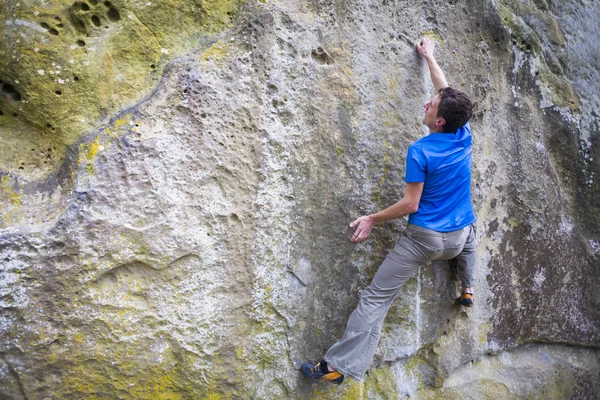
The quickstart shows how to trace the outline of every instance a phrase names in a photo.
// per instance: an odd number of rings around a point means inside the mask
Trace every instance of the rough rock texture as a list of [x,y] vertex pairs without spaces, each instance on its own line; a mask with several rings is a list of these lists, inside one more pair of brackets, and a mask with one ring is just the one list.
[[[596,1],[501,0],[496,1],[282,0],[248,1],[200,0],[103,1],[11,0],[0,4],[0,268],[0,397],[16,399],[135,398],[478,398],[595,398],[600,395],[600,200],[596,175],[600,170],[600,79],[597,34],[600,6]],[[316,361],[340,335],[362,289],[399,236],[403,220],[378,227],[364,244],[351,244],[348,223],[360,215],[384,208],[403,196],[404,156],[409,145],[423,134],[421,104],[434,95],[426,66],[414,50],[414,41],[424,34],[438,41],[438,57],[451,85],[467,90],[475,101],[473,191],[477,215],[479,281],[475,308],[465,311],[452,304],[460,289],[455,270],[443,261],[426,266],[408,283],[388,314],[378,352],[365,383],[348,382],[339,387],[306,381],[296,370],[304,359]]]

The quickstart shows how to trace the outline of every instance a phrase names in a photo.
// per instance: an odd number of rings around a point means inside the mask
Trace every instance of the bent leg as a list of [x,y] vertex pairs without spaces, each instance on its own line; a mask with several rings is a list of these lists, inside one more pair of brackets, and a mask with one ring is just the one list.
[[346,330],[342,338],[330,348],[324,357],[325,361],[338,371],[358,381],[362,379],[372,359],[377,347],[383,322],[388,311],[403,284],[408,280],[421,265],[431,259],[431,252],[419,246],[404,234],[394,249],[386,258],[379,268],[371,283],[362,293],[358,305],[349,318]]
[[470,226],[471,231],[460,254],[456,257],[458,273],[462,284],[463,290],[467,288],[472,288],[476,282],[476,276],[477,272],[476,267],[476,234],[474,226]]

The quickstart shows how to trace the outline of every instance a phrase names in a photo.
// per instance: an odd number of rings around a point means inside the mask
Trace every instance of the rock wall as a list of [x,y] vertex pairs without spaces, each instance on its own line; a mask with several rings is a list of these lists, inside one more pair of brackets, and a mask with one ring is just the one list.
[[[498,0],[494,1],[286,0],[114,0],[106,1],[10,0],[0,4],[0,146],[0,395],[12,399],[129,398],[133,399],[262,398],[594,398],[600,395],[600,277],[600,188],[595,177],[600,168],[597,22],[600,18],[600,4],[595,1]],[[451,85],[467,90],[475,101],[473,191],[477,215],[479,280],[475,307],[466,311],[453,304],[460,290],[456,272],[447,262],[435,262],[421,269],[407,284],[388,315],[378,351],[365,383],[347,382],[339,387],[306,381],[297,370],[302,360],[316,361],[340,336],[359,295],[399,236],[405,220],[381,225],[364,244],[351,244],[349,224],[355,217],[387,207],[402,196],[406,147],[427,132],[421,127],[422,104],[434,95],[427,68],[413,46],[423,34],[438,41],[437,57]]]

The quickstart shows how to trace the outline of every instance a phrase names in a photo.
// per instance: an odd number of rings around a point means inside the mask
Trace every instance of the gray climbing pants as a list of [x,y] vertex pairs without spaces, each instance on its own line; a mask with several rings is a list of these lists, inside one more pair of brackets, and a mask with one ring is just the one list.
[[339,372],[357,381],[361,381],[375,353],[379,340],[383,322],[388,311],[403,284],[408,280],[421,265],[434,260],[457,259],[459,275],[464,289],[474,285],[476,272],[475,263],[475,227],[471,225],[457,231],[442,233],[409,224],[397,244],[378,269],[370,285],[363,291],[357,307],[350,316],[344,336],[329,349],[323,359]]

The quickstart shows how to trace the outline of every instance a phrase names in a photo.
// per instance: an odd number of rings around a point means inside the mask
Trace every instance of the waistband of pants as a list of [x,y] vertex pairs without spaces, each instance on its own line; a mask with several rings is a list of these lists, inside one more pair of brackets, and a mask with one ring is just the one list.
[[460,234],[466,229],[470,227],[470,225],[454,231],[446,232],[440,232],[409,223],[407,226],[406,230],[410,231],[419,232],[419,233],[431,236],[437,236],[442,237],[447,236],[451,236],[454,234]]

